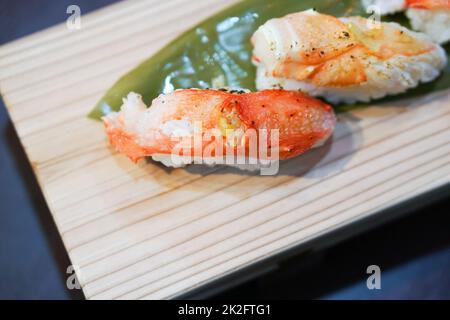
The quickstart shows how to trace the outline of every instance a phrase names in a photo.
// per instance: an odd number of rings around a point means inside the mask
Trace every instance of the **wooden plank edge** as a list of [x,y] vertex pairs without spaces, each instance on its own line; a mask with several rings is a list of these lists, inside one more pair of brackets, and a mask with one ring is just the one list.
[[310,254],[329,249],[333,246],[355,237],[390,222],[396,221],[409,214],[411,214],[450,195],[450,182],[437,188],[422,193],[414,197],[404,200],[393,206],[384,209],[376,213],[351,221],[345,225],[340,225],[321,235],[305,241],[292,247],[264,258],[251,264],[233,271],[198,287],[184,292],[176,296],[170,297],[170,299],[206,299],[217,293],[222,289],[229,289],[245,282],[245,281],[254,279],[275,269],[278,264],[294,256],[303,255],[306,259]]

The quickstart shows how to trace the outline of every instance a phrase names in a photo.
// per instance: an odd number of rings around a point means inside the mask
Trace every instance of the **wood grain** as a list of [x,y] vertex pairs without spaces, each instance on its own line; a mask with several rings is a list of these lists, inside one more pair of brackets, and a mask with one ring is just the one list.
[[87,297],[93,299],[154,299],[175,297],[272,255],[319,236],[450,182],[450,91],[439,92],[419,99],[407,100],[380,106],[376,105],[339,116],[339,123],[332,142],[302,157],[284,162],[277,176],[265,177],[221,167],[192,167],[181,170],[168,170],[151,163],[135,165],[109,148],[101,124],[87,119],[85,115],[111,84],[121,75],[183,31],[231,2],[227,0],[175,0],[167,1],[123,1],[83,17],[81,31],[70,31],[60,25],[0,47],[0,88],[12,120],[37,176],[72,262],[80,268],[79,277]]

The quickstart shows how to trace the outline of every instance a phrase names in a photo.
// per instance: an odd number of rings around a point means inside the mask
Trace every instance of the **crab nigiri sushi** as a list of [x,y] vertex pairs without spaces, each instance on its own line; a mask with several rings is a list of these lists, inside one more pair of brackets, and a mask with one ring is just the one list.
[[[167,166],[178,167],[192,163],[198,155],[208,164],[237,164],[225,162],[224,157],[229,155],[236,156],[240,147],[245,149],[242,157],[267,160],[278,159],[282,160],[298,156],[310,149],[321,145],[331,136],[335,126],[335,116],[332,108],[325,103],[302,93],[279,90],[267,90],[259,92],[232,91],[207,89],[185,89],[161,95],[153,101],[149,109],[138,94],[131,93],[124,100],[120,111],[111,113],[103,118],[104,123],[110,142],[118,152],[126,155],[135,162],[145,157],[151,157]],[[261,132],[266,131],[266,135],[254,147],[258,150],[267,141],[269,153],[251,152],[252,146],[248,143],[250,131],[260,138]],[[244,133],[231,143],[227,135],[237,131]],[[269,139],[276,130],[277,142]],[[278,154],[275,159],[273,153],[276,145]],[[200,140],[191,144],[197,134]],[[186,147],[180,152],[180,143]],[[211,138],[210,132],[214,132],[214,139]]]
[[363,0],[363,5],[367,8],[373,8],[375,5],[380,14],[384,15],[406,10],[406,14],[410,20],[413,29],[427,34],[435,41],[442,44],[450,41],[450,0]]
[[396,23],[381,23],[377,26],[365,18],[359,17],[351,17],[339,18],[319,13],[313,10],[308,10],[268,21],[257,30],[251,39],[254,47],[252,60],[257,67],[257,77],[256,82],[258,90],[279,87],[289,90],[300,90],[314,96],[320,96],[333,103],[343,102],[352,103],[358,101],[366,102],[389,95],[399,94],[417,86],[421,82],[428,82],[434,80],[445,66],[447,57],[442,47],[434,43],[424,34],[411,31]]

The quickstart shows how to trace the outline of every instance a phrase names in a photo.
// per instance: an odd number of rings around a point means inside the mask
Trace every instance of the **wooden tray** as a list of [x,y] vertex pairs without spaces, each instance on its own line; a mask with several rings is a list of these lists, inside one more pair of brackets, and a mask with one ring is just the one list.
[[79,267],[79,276],[86,297],[91,299],[114,298],[171,298],[183,295],[219,279],[367,217],[450,182],[450,91],[440,92],[422,98],[366,108],[339,116],[339,124],[332,143],[321,149],[282,164],[280,174],[273,177],[250,175],[227,168],[192,167],[185,170],[168,170],[151,163],[136,166],[124,157],[116,154],[108,147],[102,125],[86,118],[86,114],[107,89],[124,73],[186,29],[228,4],[228,0],[151,0],[147,1],[125,1],[82,17],[82,30],[70,31],[63,24],[0,47],[0,87],[10,115],[39,181],[73,264]]

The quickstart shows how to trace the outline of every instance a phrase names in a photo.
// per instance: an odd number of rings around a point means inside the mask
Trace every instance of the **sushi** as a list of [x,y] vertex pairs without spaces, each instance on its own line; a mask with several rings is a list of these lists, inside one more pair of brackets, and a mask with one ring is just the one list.
[[403,11],[406,9],[406,0],[362,0],[363,6],[367,9],[378,14],[385,15],[392,14]]
[[413,29],[427,34],[436,42],[442,44],[450,41],[450,0],[363,0],[363,5],[367,8],[373,8],[375,5],[381,15],[391,14],[396,12],[405,11],[407,16],[410,20]]
[[396,23],[380,23],[378,27],[374,27],[369,20],[361,17],[351,17],[339,18],[319,13],[313,10],[308,10],[268,21],[255,32],[251,40],[254,47],[252,60],[257,68],[256,86],[259,90],[273,88],[283,88],[289,90],[300,90],[314,96],[320,96],[332,103],[353,103],[359,101],[366,102],[389,95],[399,94],[417,86],[421,82],[429,82],[437,78],[447,62],[446,54],[442,47],[434,43],[424,34],[411,31]]
[[450,1],[434,0],[423,1],[417,0],[407,0],[408,9],[406,14],[410,20],[413,29],[424,32],[430,36],[435,41],[440,44],[447,43],[450,39]]
[[[224,164],[235,165],[243,169],[259,169],[262,162],[248,160],[281,160],[296,157],[312,148],[320,146],[332,135],[336,121],[333,109],[325,103],[302,93],[279,90],[267,90],[253,93],[239,90],[232,91],[209,89],[184,89],[161,95],[153,101],[151,107],[147,108],[140,95],[131,92],[125,99],[120,111],[111,113],[103,118],[109,141],[116,150],[136,162],[145,157],[151,157],[169,167],[181,167],[198,161],[210,165]],[[245,163],[228,163],[225,156],[240,157]],[[258,139],[255,146],[251,140],[253,132]],[[238,131],[237,140],[228,138]],[[260,152],[265,145],[267,153]],[[277,140],[269,139],[276,136]]]

